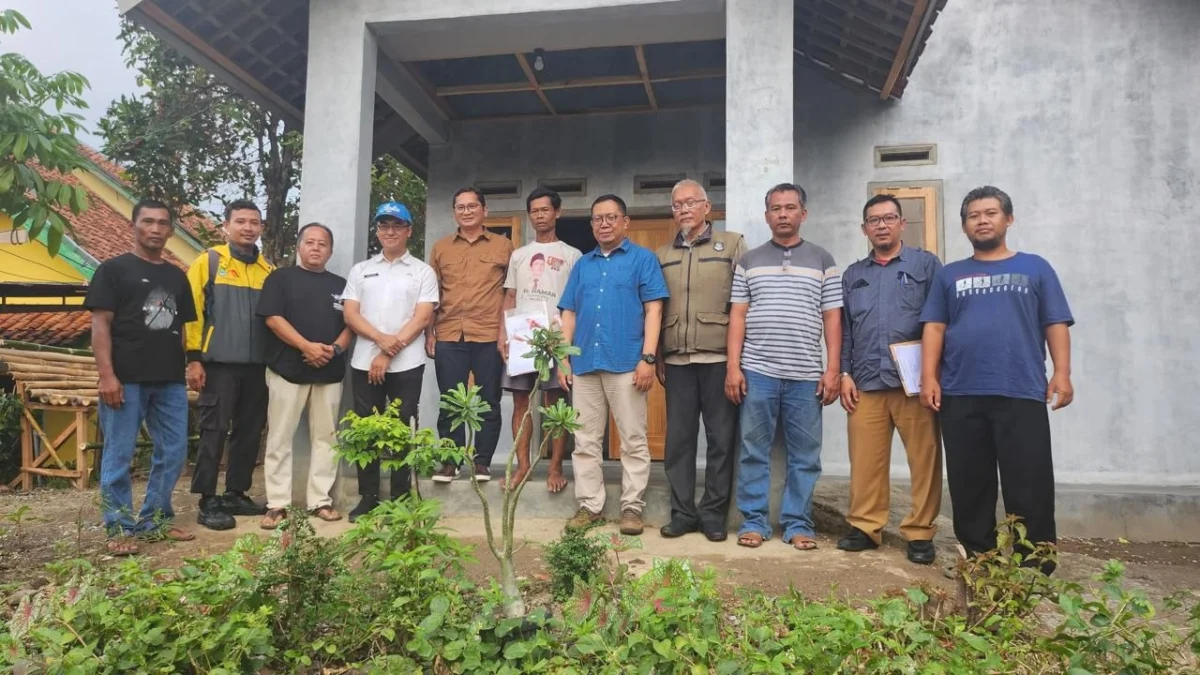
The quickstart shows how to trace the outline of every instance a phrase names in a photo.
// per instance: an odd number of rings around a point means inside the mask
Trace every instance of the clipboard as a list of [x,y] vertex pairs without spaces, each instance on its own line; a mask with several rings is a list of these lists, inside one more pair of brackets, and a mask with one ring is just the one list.
[[921,340],[890,344],[889,349],[906,395],[910,397],[919,395],[921,387],[922,353]]

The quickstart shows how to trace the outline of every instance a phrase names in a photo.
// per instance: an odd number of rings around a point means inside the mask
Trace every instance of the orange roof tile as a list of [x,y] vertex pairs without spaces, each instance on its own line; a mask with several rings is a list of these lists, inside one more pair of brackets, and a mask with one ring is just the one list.
[[70,345],[77,342],[90,332],[91,313],[87,311],[70,311],[62,312],[0,314],[0,339],[15,340],[55,346]]

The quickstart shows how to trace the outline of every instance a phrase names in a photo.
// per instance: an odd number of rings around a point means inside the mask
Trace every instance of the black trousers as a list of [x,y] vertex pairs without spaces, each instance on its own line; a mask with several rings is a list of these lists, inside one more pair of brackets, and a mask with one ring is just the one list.
[[1042,401],[995,396],[944,396],[941,409],[941,423],[945,450],[947,475],[952,503],[955,535],[971,556],[996,548],[997,468],[1006,512],[1022,518],[1030,543],[1056,542],[1055,507],[1055,488],[1047,404]]
[[205,362],[206,382],[198,400],[199,444],[191,492],[202,495],[215,495],[217,489],[219,466],[228,440],[228,459],[225,477],[225,491],[230,492],[247,492],[250,488],[267,416],[268,389],[265,380],[265,366],[250,364],[226,364]]
[[[351,369],[351,381],[354,412],[363,417],[384,410],[391,401],[400,400],[400,415],[405,424],[418,417],[421,391],[425,366],[421,366],[405,371],[385,374],[383,384],[375,385],[368,382],[367,371]],[[357,467],[358,487],[360,497],[365,500],[378,500],[379,494],[381,469],[379,461]],[[390,478],[390,497],[394,499],[411,490],[411,470],[406,467],[392,471]]]
[[[466,384],[470,375],[474,374],[474,383],[481,388],[480,397],[490,405],[490,410],[483,415],[482,426],[475,439],[476,463],[489,467],[497,446],[501,430],[501,382],[504,365],[495,341],[482,343],[459,341],[455,342],[437,341],[435,355],[435,371],[438,385],[442,394],[452,390],[459,384]],[[446,411],[440,411],[438,422],[439,437],[451,439],[460,446],[465,446],[465,427],[461,426],[451,432],[451,419]]]
[[[730,501],[736,455],[738,408],[725,395],[724,387],[726,371],[726,363],[666,365],[666,401],[667,423],[664,466],[671,492],[672,521],[701,525],[704,530],[724,530]],[[695,501],[699,423],[703,416],[707,448],[704,492],[698,508]]]

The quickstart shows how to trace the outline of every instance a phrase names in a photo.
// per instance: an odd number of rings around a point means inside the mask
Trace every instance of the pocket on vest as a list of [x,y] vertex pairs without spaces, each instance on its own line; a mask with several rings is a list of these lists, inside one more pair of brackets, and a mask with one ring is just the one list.
[[726,348],[726,340],[729,321],[729,316],[725,313],[703,313],[697,313],[696,340],[695,348],[700,351],[719,352],[724,352]]

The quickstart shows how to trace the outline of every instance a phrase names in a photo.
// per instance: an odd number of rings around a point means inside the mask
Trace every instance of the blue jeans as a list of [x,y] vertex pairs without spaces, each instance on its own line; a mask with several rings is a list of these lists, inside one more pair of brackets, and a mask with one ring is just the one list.
[[744,520],[738,535],[757,533],[768,539],[773,531],[767,518],[770,484],[770,456],[778,424],[782,419],[784,444],[786,449],[786,477],[780,518],[784,542],[789,544],[795,535],[813,536],[812,501],[815,485],[821,473],[822,406],[816,396],[818,382],[787,380],[768,376],[745,370],[747,393],[740,410],[741,446],[736,502]]
[[[101,509],[106,530],[110,536],[142,534],[169,525],[174,516],[171,500],[173,490],[186,462],[188,412],[187,391],[184,383],[168,382],[164,383],[127,383],[123,385],[124,403],[118,408],[111,407],[100,401],[99,419],[104,438],[104,445],[100,476]],[[152,463],[144,501],[135,522],[133,514],[131,469],[138,433],[144,419],[153,444]]]

